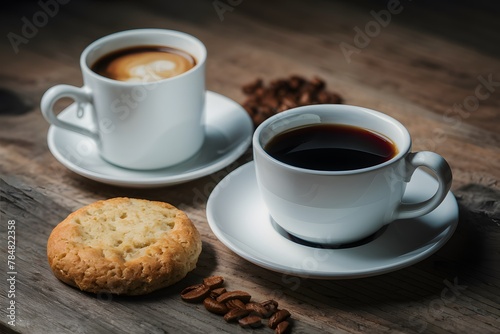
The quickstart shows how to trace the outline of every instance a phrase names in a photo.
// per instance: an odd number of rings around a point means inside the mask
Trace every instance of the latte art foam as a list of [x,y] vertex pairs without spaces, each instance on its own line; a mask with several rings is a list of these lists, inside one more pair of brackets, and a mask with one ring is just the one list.
[[193,57],[182,51],[168,47],[144,46],[120,50],[107,55],[98,60],[92,67],[93,71],[101,75],[111,79],[128,82],[153,82],[173,77],[183,73],[194,67],[195,61]]

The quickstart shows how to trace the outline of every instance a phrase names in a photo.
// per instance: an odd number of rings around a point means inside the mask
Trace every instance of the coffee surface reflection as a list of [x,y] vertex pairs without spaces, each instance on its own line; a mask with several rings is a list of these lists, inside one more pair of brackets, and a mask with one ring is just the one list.
[[94,72],[105,77],[119,81],[132,82],[153,82],[169,78],[174,77],[188,71],[196,65],[196,59],[188,53],[184,51],[170,47],[162,46],[138,46],[115,51],[104,56],[97,60],[91,67]]
[[279,134],[269,141],[265,147],[265,151],[277,160],[296,167],[324,171],[346,171],[360,169],[378,165],[387,161],[394,157],[398,152],[397,146],[388,138],[380,134],[370,130],[354,126],[335,124],[320,124],[294,128]]

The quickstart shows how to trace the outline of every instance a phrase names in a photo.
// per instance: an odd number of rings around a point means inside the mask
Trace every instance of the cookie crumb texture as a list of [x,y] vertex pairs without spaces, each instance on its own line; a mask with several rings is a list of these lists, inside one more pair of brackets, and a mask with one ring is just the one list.
[[185,277],[187,273],[195,268],[202,247],[199,233],[184,212],[167,203],[127,198],[115,198],[94,203],[77,210],[55,227],[48,239],[47,252],[49,263],[56,277],[67,284],[77,287],[84,291],[95,293],[107,293],[131,295],[142,295],[173,284]]

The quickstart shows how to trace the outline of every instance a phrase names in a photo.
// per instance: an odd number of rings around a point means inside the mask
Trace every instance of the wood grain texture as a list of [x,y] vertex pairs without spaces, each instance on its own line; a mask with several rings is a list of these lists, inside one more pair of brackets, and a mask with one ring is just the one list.
[[[0,17],[0,193],[0,259],[3,269],[7,259],[7,221],[16,220],[17,260],[17,319],[15,327],[9,326],[6,308],[8,303],[6,274],[0,274],[0,333],[271,333],[269,329],[243,330],[204,310],[203,306],[187,304],[180,300],[179,293],[185,286],[200,282],[203,277],[213,274],[225,276],[228,287],[249,291],[257,301],[274,298],[293,314],[293,333],[500,333],[500,68],[499,6],[491,2],[460,3],[421,1],[401,1],[402,12],[391,16],[390,21],[347,61],[339,46],[343,42],[355,46],[356,27],[363,30],[374,18],[372,12],[386,11],[388,1],[242,1],[220,17],[210,1],[144,1],[73,1],[59,7],[58,12],[15,52],[7,37],[10,32],[21,34],[23,16],[30,20],[41,8],[37,2],[20,2],[2,10]],[[341,94],[347,104],[360,105],[382,111],[400,120],[412,133],[414,150],[432,150],[444,156],[452,166],[454,177],[453,190],[459,203],[460,219],[457,231],[441,250],[418,264],[385,275],[353,280],[320,280],[299,278],[272,272],[243,260],[218,241],[208,226],[205,214],[206,201],[214,186],[234,168],[252,159],[250,150],[230,167],[203,178],[175,186],[149,190],[112,187],[88,180],[69,171],[52,157],[45,143],[48,127],[39,110],[40,97],[49,87],[61,83],[82,85],[78,56],[89,42],[113,32],[139,27],[154,27],[181,30],[199,37],[208,48],[207,87],[242,103],[241,86],[257,77],[269,80],[295,74],[325,78],[328,88]],[[52,275],[46,259],[46,241],[53,227],[71,212],[95,200],[123,196],[166,201],[186,211],[201,233],[204,247],[197,269],[178,284],[148,296],[135,298],[85,294],[61,283]]]

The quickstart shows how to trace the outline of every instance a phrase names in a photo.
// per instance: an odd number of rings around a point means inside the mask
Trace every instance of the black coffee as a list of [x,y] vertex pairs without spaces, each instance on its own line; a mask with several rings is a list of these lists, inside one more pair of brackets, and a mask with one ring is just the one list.
[[331,124],[321,124],[295,128],[282,133],[271,139],[264,149],[270,155],[281,162],[301,168],[326,171],[343,171],[360,169],[377,165],[389,160],[397,154],[397,147],[391,140],[375,132],[355,126]]

